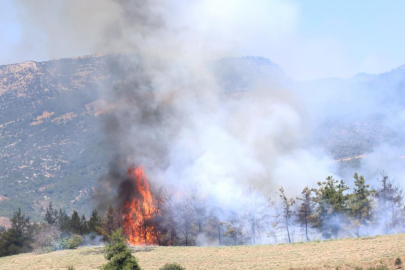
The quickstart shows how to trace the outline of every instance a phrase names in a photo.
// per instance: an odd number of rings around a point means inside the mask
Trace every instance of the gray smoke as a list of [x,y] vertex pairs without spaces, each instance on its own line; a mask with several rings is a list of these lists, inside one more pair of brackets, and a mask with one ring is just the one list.
[[[229,206],[241,196],[246,188],[253,186],[261,190],[267,196],[282,183],[289,190],[299,191],[295,182],[312,183],[330,173],[328,168],[332,161],[317,147],[308,147],[308,119],[306,111],[291,88],[290,80],[274,65],[260,59],[248,58],[242,61],[217,62],[233,50],[234,46],[222,46],[211,38],[220,36],[220,30],[201,25],[191,14],[201,19],[199,8],[204,7],[199,0],[180,5],[163,3],[159,1],[118,1],[114,3],[119,10],[120,17],[106,28],[100,46],[111,52],[123,52],[127,54],[112,58],[109,66],[116,83],[113,91],[107,90],[104,97],[114,105],[115,111],[104,119],[104,127],[113,152],[110,172],[100,183],[102,193],[97,195],[104,207],[121,200],[114,197],[119,194],[120,185],[125,182],[125,166],[142,165],[154,186],[168,185],[180,190],[189,190],[197,186],[201,194],[209,194],[215,198],[215,204]],[[243,89],[236,89],[232,84],[232,76],[248,76]]]
[[[312,186],[329,175],[351,179],[354,168],[340,168],[331,155],[322,148],[330,139],[330,134],[351,123],[366,123],[377,120],[389,127],[390,134],[401,135],[404,114],[394,80],[387,91],[383,86],[375,88],[354,79],[347,81],[337,79],[297,84],[280,72],[276,66],[261,59],[251,58],[221,62],[224,58],[240,54],[240,46],[250,41],[239,36],[230,18],[236,14],[228,14],[229,0],[217,5],[210,1],[171,2],[160,0],[137,1],[124,0],[78,1],[55,1],[48,5],[49,1],[22,2],[26,16],[33,28],[40,26],[46,35],[40,38],[50,55],[67,56],[87,53],[113,53],[109,66],[115,85],[113,89],[105,89],[104,97],[115,109],[102,120],[112,153],[109,173],[100,180],[96,200],[102,209],[111,204],[119,204],[121,199],[131,195],[123,195],[127,182],[126,169],[130,166],[142,165],[154,187],[172,186],[179,190],[188,191],[197,188],[202,197],[210,193],[211,203],[226,212],[242,206],[236,203],[252,185],[265,197],[271,196],[282,184],[289,195],[297,195],[306,184]],[[383,169],[403,179],[404,175],[399,171],[403,164],[397,157],[405,153],[397,140],[379,144],[355,169],[374,181]],[[246,26],[240,33],[253,30]],[[62,28],[64,39],[59,39]],[[335,131],[329,126],[337,126]]]

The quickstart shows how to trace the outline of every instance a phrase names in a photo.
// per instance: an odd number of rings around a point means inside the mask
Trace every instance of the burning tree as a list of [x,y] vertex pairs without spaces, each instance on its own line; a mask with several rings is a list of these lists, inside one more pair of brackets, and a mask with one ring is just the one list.
[[149,186],[149,183],[142,167],[137,167],[134,169],[130,168],[127,173],[129,178],[135,182],[136,192],[129,201],[126,201],[124,207],[125,212],[124,219],[124,230],[128,237],[128,242],[134,245],[151,245],[155,244],[157,238],[153,219],[158,213],[157,209],[155,208]]

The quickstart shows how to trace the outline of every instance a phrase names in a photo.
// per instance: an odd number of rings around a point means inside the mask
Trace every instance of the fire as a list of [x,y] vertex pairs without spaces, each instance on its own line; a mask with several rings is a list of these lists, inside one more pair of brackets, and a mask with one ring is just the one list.
[[131,178],[136,182],[137,192],[136,190],[137,195],[130,201],[126,202],[124,206],[126,211],[124,218],[124,228],[125,232],[128,236],[128,243],[135,245],[152,245],[156,243],[155,227],[152,221],[153,217],[155,217],[158,212],[154,206],[151,191],[150,193],[149,183],[141,166],[137,166],[135,169],[129,168],[127,174]]

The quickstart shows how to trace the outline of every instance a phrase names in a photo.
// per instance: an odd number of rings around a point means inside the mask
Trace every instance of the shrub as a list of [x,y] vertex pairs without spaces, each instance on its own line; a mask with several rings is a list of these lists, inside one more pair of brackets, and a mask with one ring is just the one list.
[[83,241],[83,240],[82,236],[78,235],[72,235],[74,236],[68,237],[62,238],[62,239],[54,243],[53,248],[53,250],[73,249],[76,249]]
[[401,266],[402,265],[402,261],[401,258],[397,257],[399,258],[396,258],[395,262],[395,266]]
[[185,270],[185,268],[178,264],[174,263],[168,264],[169,263],[165,264],[162,268],[161,266],[160,270]]
[[54,243],[54,250],[60,250],[67,249],[68,245],[68,242],[70,238],[69,237],[65,237]]
[[118,229],[111,234],[108,238],[110,243],[106,245],[105,250],[106,254],[105,257],[109,262],[104,265],[102,269],[107,270],[118,270],[122,269],[129,270],[141,270],[136,259],[131,253],[131,252],[123,238],[122,233],[122,229]]
[[76,269],[72,266],[68,266],[67,270],[74,270]]
[[384,265],[380,265],[380,266],[368,268],[368,270],[389,270],[389,268]]
[[82,236],[78,235],[73,235],[72,238],[71,236],[67,242],[67,244],[66,248],[69,249],[76,249],[83,241],[83,240]]

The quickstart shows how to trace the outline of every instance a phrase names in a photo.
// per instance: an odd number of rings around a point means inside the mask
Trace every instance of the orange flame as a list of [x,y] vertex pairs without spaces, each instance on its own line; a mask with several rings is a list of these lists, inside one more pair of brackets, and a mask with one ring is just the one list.
[[135,245],[153,245],[156,241],[156,237],[154,232],[155,227],[151,221],[157,212],[157,211],[153,204],[152,196],[150,191],[149,184],[142,167],[140,165],[134,169],[130,168],[128,170],[128,177],[134,178],[139,194],[130,201],[126,202],[125,207],[127,213],[124,217],[124,230],[128,237],[128,243]]

